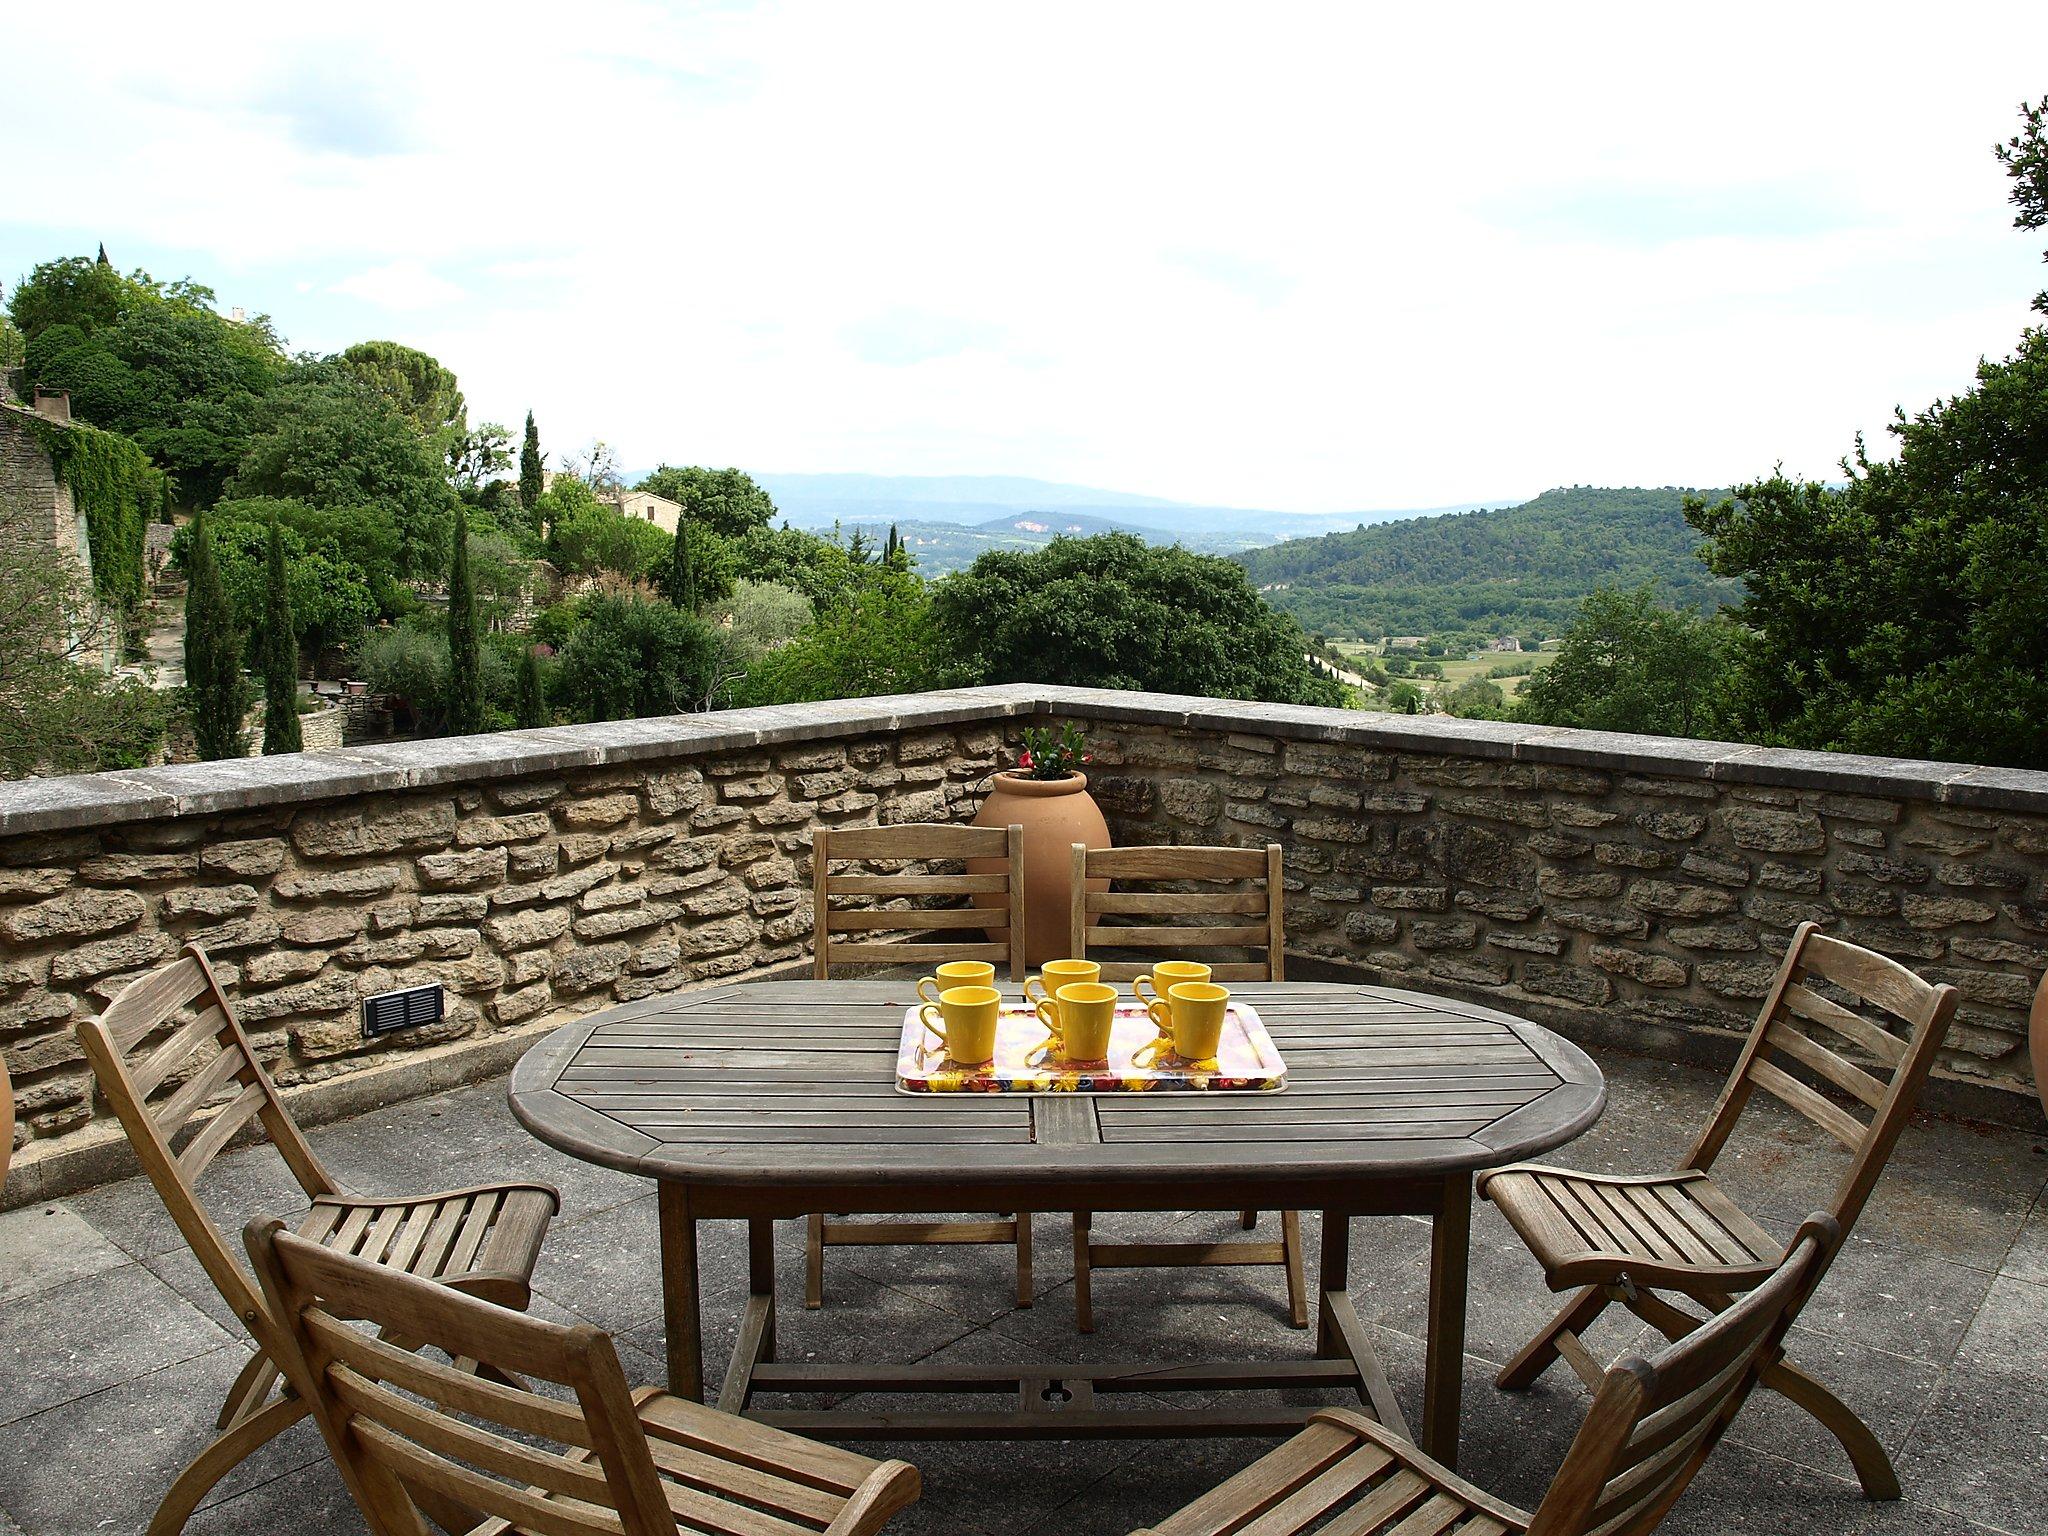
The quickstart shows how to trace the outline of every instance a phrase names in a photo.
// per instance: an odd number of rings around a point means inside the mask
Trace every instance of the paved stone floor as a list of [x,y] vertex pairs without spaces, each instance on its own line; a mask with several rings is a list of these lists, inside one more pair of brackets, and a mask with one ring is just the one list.
[[[1673,1533],[2048,1533],[2048,1148],[2038,1136],[1946,1121],[1912,1127],[1855,1238],[1797,1329],[1795,1353],[1866,1417],[1896,1458],[1907,1494],[1902,1505],[1865,1504],[1832,1440],[1783,1402],[1759,1395],[1664,1527]],[[246,1346],[146,1183],[130,1181],[0,1217],[0,1536],[139,1532],[173,1474],[201,1446]],[[1032,1309],[1012,1307],[1007,1250],[846,1250],[832,1255],[825,1311],[800,1310],[797,1232],[781,1234],[784,1357],[990,1359],[1018,1346],[1090,1360],[1303,1350],[1306,1340],[1284,1325],[1275,1271],[1130,1272],[1099,1278],[1095,1337],[1073,1333],[1063,1223],[1039,1217],[1041,1290]],[[653,1200],[645,1184],[573,1161],[535,1143],[509,1117],[502,1080],[400,1105],[313,1133],[335,1175],[361,1189],[418,1189],[512,1176],[552,1178],[566,1199],[537,1271],[538,1311],[612,1329],[630,1374],[658,1381],[661,1346]],[[909,1445],[895,1450],[924,1470],[926,1496],[891,1532],[1116,1536],[1168,1512],[1263,1450],[1262,1442],[1181,1441]],[[1580,1421],[1585,1397],[1561,1366],[1526,1395],[1496,1392],[1491,1374],[1551,1311],[1536,1269],[1489,1206],[1476,1216],[1461,1468],[1480,1483],[1526,1506],[1534,1504]],[[310,1425],[302,1423],[229,1478],[187,1528],[196,1533],[355,1532],[362,1528]],[[1601,1123],[1559,1158],[1593,1168],[1667,1167],[1705,1117],[1719,1080],[1694,1070],[1608,1055],[1612,1102]],[[1412,1412],[1418,1399],[1428,1227],[1404,1218],[1357,1223],[1351,1289]],[[1771,1225],[1787,1230],[1820,1199],[1835,1163],[1800,1122],[1764,1111],[1722,1162],[1726,1181]],[[217,1218],[232,1232],[253,1214],[288,1211],[290,1184],[273,1154],[260,1147],[224,1156],[207,1179]],[[721,1224],[707,1233],[707,1327],[713,1380],[731,1343],[744,1277],[740,1233]],[[1637,1332],[1608,1322],[1595,1348],[1618,1353]],[[1188,1231],[1235,1222],[1184,1217]]]

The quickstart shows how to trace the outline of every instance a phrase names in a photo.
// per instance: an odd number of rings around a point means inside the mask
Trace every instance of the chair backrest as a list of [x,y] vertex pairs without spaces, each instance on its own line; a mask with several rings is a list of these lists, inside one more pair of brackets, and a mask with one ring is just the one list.
[[[1284,980],[1284,926],[1281,847],[1173,846],[1092,849],[1076,842],[1071,848],[1069,955],[1086,959],[1088,946],[1162,951],[1161,958],[1189,958],[1194,950],[1226,948],[1263,951],[1264,961],[1219,963],[1211,966],[1215,980]],[[1149,968],[1141,963],[1105,962],[1102,975],[1108,980],[1130,980]],[[1168,889],[1131,889],[1132,884],[1164,884]]]
[[[978,827],[941,823],[816,830],[813,835],[814,975],[825,980],[834,964],[895,964],[976,960],[1007,967],[1012,981],[1025,975],[1022,826]],[[976,929],[987,938],[932,942],[842,940],[837,935],[884,932],[945,933]],[[986,860],[995,867],[968,873],[932,872],[914,865]],[[831,874],[831,863],[854,861],[886,867],[882,872]],[[927,905],[929,898],[948,898],[947,905]]]
[[1688,1484],[1754,1386],[1760,1371],[1777,1360],[1781,1338],[1816,1283],[1828,1255],[1840,1239],[1833,1219],[1818,1212],[1807,1220],[1773,1275],[1726,1310],[1648,1359],[1626,1357],[1607,1371],[1582,1426],[1528,1528],[1528,1536],[1635,1536],[1653,1530]]
[[[275,1218],[250,1223],[245,1242],[283,1341],[281,1365],[311,1406],[338,1466],[376,1536],[427,1536],[421,1505],[452,1502],[526,1530],[564,1536],[674,1536],[677,1527],[611,1340],[592,1325],[556,1325],[292,1235]],[[526,1381],[544,1381],[569,1390],[571,1401],[472,1373],[415,1351],[428,1345]],[[695,1513],[704,1518],[724,1502],[706,1493]],[[374,1325],[375,1333],[349,1325],[351,1317]],[[673,1490],[686,1504],[698,1496]]]
[[[202,948],[189,944],[175,961],[128,984],[101,1015],[80,1021],[75,1030],[105,1101],[113,1108],[146,1174],[200,1263],[237,1317],[259,1312],[255,1290],[198,1196],[197,1181],[234,1136],[254,1120],[267,1135],[309,1200],[336,1189],[264,1071]],[[222,1097],[221,1107],[202,1119],[201,1111]]]
[[[1931,984],[1893,960],[1823,934],[1810,922],[1796,929],[1751,1034],[1707,1125],[1684,1162],[1687,1167],[1707,1169],[1730,1136],[1753,1091],[1761,1087],[1834,1136],[1851,1154],[1830,1212],[1845,1234],[1852,1228],[1906,1123],[1954,1016],[1959,996],[1953,986]],[[1863,1056],[1864,1064],[1842,1053],[1843,1043]],[[1849,1101],[1846,1105],[1827,1095],[1815,1081]],[[1847,1005],[1824,993],[1823,988],[1849,1000]]]

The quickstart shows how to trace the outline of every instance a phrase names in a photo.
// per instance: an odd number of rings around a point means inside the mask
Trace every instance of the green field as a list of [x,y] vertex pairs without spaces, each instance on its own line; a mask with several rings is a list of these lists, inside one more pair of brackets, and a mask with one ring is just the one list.
[[[1432,694],[1440,690],[1447,691],[1474,677],[1488,678],[1495,666],[1516,661],[1528,661],[1540,668],[1555,658],[1555,651],[1528,651],[1518,655],[1485,653],[1475,659],[1460,657],[1436,658],[1445,675],[1440,679],[1412,677],[1408,679]],[[1379,661],[1377,648],[1352,642],[1340,642],[1333,648],[1355,665],[1361,661]],[[1528,676],[1493,678],[1510,700],[1516,697]]]

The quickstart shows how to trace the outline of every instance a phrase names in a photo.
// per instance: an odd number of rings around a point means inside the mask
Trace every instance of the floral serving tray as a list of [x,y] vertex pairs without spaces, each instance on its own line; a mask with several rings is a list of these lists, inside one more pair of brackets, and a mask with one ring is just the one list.
[[1132,1062],[1133,1053],[1158,1033],[1141,1004],[1129,1000],[1116,1006],[1108,1058],[1100,1063],[1058,1063],[1048,1051],[1032,1052],[1047,1032],[1028,1003],[1005,1001],[998,1020],[995,1057],[990,1062],[967,1067],[946,1057],[943,1046],[922,1027],[917,1006],[906,1010],[897,1065],[897,1089],[907,1093],[1085,1093],[1166,1091],[1273,1092],[1286,1087],[1286,1067],[1254,1007],[1236,1000],[1229,1004],[1216,1059],[1196,1064],[1165,1055],[1141,1067]]

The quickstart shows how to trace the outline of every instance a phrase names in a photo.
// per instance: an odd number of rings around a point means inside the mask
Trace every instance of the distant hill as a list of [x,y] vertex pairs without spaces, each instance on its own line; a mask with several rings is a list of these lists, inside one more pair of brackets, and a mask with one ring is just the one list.
[[1015,476],[983,475],[959,476],[886,476],[852,473],[785,473],[754,476],[780,506],[818,503],[885,502],[900,504],[940,503],[1039,509],[1072,506],[1109,507],[1169,507],[1175,504],[1164,499]]
[[[1412,509],[1312,514],[1193,504],[1014,476],[883,476],[859,474],[765,474],[755,475],[790,523],[801,528],[885,528],[891,523],[955,527],[1000,538],[995,524],[1027,513],[1032,523],[1070,522],[1096,532],[1118,527],[1154,542],[1179,542],[1202,552],[1231,554],[1273,543],[1441,509]],[[926,561],[924,568],[933,575],[956,567]],[[932,533],[933,549],[960,542]],[[1013,533],[1028,536],[1030,529],[1014,526]]]
[[1273,545],[1238,556],[1270,602],[1297,617],[1309,632],[1344,637],[1477,631],[1557,634],[1581,602],[1597,585],[1658,583],[1667,601],[1705,611],[1736,600],[1740,585],[1713,577],[1696,553],[1701,538],[1682,518],[1683,488],[1625,489],[1574,487],[1549,491],[1522,506],[1404,520]]

